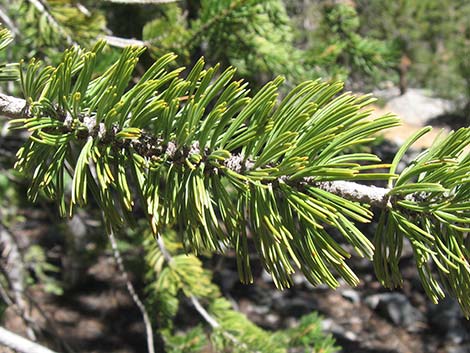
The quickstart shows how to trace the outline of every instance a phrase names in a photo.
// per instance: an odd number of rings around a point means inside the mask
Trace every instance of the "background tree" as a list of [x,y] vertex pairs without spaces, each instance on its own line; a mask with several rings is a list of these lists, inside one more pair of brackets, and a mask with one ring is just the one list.
[[[359,0],[355,2],[361,18],[361,32],[392,43],[403,59],[407,58],[409,62],[409,69],[406,74],[408,85],[419,87],[427,87],[442,96],[453,99],[457,104],[457,109],[463,117],[463,126],[468,117],[468,113],[462,114],[462,109],[468,103],[467,84],[468,72],[464,71],[468,63],[468,56],[464,54],[468,49],[468,39],[470,7],[467,1],[442,1],[428,0],[422,1],[406,0],[391,2]],[[444,81],[440,78],[448,78]],[[406,90],[404,85],[402,92]],[[397,69],[402,70],[400,65]]]

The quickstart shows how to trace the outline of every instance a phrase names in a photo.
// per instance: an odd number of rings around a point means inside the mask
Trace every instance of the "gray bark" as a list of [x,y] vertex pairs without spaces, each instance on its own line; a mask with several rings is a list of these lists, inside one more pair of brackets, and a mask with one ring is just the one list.
[[55,352],[45,347],[31,341],[10,331],[9,331],[2,327],[0,327],[0,345],[2,345],[10,348],[17,352],[22,353],[55,353]]

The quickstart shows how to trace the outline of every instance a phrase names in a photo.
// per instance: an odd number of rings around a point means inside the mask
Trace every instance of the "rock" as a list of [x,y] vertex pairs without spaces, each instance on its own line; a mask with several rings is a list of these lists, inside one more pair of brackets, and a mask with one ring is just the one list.
[[239,278],[238,273],[230,269],[226,268],[227,269],[221,269],[220,272],[216,277],[223,292],[229,292],[240,282]]
[[356,304],[360,303],[361,298],[358,292],[352,289],[346,289],[341,292],[342,297],[348,300],[354,304]]
[[401,117],[406,122],[421,126],[426,125],[427,121],[448,111],[452,111],[454,107],[451,101],[432,96],[431,92],[421,89],[410,88],[404,95],[399,95],[394,97],[389,100],[385,108],[387,110],[392,111]]
[[419,330],[422,322],[425,321],[424,315],[417,309],[413,307],[406,296],[400,293],[382,293],[380,294],[372,295],[366,298],[365,302],[370,308],[374,310],[380,315],[388,319],[394,324],[405,328],[410,331],[414,331]]
[[279,312],[283,316],[287,316],[300,317],[310,313],[317,308],[314,300],[300,297],[281,297],[274,300],[273,306],[275,310]]
[[303,285],[307,281],[305,277],[302,273],[297,272],[292,275],[292,279],[294,283],[295,286],[299,286]]
[[452,298],[447,297],[437,304],[429,307],[429,321],[434,329],[440,333],[446,335],[446,340],[455,344],[459,344],[470,339],[470,333],[464,324],[464,318],[461,310],[456,300]]
[[331,334],[344,340],[352,341],[356,341],[358,340],[358,336],[353,332],[348,330],[345,330],[341,325],[337,324],[334,320],[327,318],[326,318],[322,320],[322,327],[323,331],[331,333]]

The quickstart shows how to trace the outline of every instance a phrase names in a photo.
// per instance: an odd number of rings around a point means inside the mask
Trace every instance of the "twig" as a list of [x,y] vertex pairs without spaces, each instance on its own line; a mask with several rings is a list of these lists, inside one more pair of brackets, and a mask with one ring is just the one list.
[[130,39],[109,35],[105,35],[107,36],[103,36],[103,37],[109,45],[120,48],[124,48],[128,46],[138,46],[147,47],[151,44],[150,43],[145,41],[134,39]]
[[0,19],[10,30],[13,35],[13,37],[19,36],[21,34],[20,33],[17,27],[16,27],[14,23],[7,14],[3,7],[0,7]]
[[[244,342],[240,342],[236,337],[222,327],[222,326],[204,307],[196,296],[190,294],[189,298],[191,302],[196,310],[210,326],[214,329],[222,329],[222,334],[234,344],[237,346],[241,346],[248,350],[250,349]],[[162,254],[166,261],[169,265],[173,260],[173,258],[166,248],[164,242],[162,235],[157,235],[157,243]],[[256,351],[252,351],[252,353],[260,353],[262,352]]]
[[150,319],[146,309],[143,303],[139,297],[133,285],[130,280],[127,272],[125,269],[122,257],[118,248],[116,240],[114,233],[111,228],[108,234],[111,244],[113,252],[114,257],[121,275],[125,281],[127,289],[131,296],[134,302],[141,312],[144,322],[146,330],[147,340],[147,345],[149,353],[155,353],[154,343],[153,336],[153,331]]
[[52,14],[49,11],[45,5],[41,0],[28,0],[38,11],[44,14],[51,25],[55,27],[58,32],[65,38],[68,45],[75,45],[77,44],[64,29],[56,20]]
[[20,353],[55,353],[55,352],[45,347],[31,341],[10,331],[9,331],[2,327],[0,327],[0,344],[8,347]]

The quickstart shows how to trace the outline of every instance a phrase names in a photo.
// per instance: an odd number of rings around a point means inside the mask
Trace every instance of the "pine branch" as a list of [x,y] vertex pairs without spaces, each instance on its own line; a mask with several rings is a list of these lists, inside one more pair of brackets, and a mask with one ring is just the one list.
[[[390,202],[387,194],[391,189],[360,184],[349,181],[333,181],[317,182],[307,177],[295,182],[296,186],[308,185],[316,187],[354,202],[359,202],[371,205],[380,208],[387,206]],[[175,142],[163,143],[162,139],[160,139],[147,133],[143,132],[139,138],[133,140],[129,145],[138,152],[143,157],[150,159],[154,157],[164,157],[170,162],[182,163],[181,161],[188,158],[196,151],[201,152],[197,145],[188,146],[185,153],[175,154],[174,151],[176,147]],[[22,118],[26,119],[32,115],[27,113],[27,105],[25,100],[2,94],[0,94],[0,115],[4,115],[12,118]],[[90,119],[86,119],[86,125],[89,133],[80,133],[80,139],[85,140],[89,137],[93,137],[101,136],[107,145],[117,145],[125,147],[116,137],[120,130],[110,130],[106,131],[103,126],[96,125],[96,120]],[[225,162],[225,167],[235,172],[247,171],[254,162],[244,162],[246,157],[236,154],[227,158]],[[69,126],[70,121],[69,114],[64,119],[64,127]],[[283,182],[288,182],[288,178],[280,177]],[[203,155],[203,159],[207,159],[209,155]],[[68,132],[76,132],[72,129],[67,129]]]
[[[310,81],[298,85],[280,103],[276,98],[281,79],[269,82],[251,98],[241,81],[232,81],[234,70],[230,68],[216,76],[216,68],[204,69],[204,61],[197,62],[185,79],[179,77],[180,68],[169,72],[165,68],[176,58],[170,54],[162,57],[127,91],[132,73],[143,48],[126,48],[119,60],[100,76],[92,79],[95,56],[104,46],[100,43],[89,53],[74,47],[66,52],[62,63],[56,68],[41,69],[39,64],[31,63],[21,81],[30,105],[21,117],[12,122],[13,127],[31,130],[31,139],[18,153],[17,170],[36,176],[28,193],[33,201],[42,191],[59,201],[59,209],[65,216],[64,173],[68,164],[73,170],[72,196],[69,211],[76,205],[85,205],[90,190],[105,213],[108,228],[123,223],[123,215],[130,216],[137,195],[155,234],[162,226],[173,224],[183,232],[185,247],[195,251],[222,251],[228,246],[235,247],[241,280],[252,282],[247,239],[251,238],[278,287],[290,287],[295,264],[313,284],[325,283],[334,288],[339,285],[333,270],[354,286],[360,281],[345,262],[349,255],[332,237],[329,228],[336,228],[359,254],[374,260],[377,274],[384,285],[393,287],[402,284],[398,265],[404,236],[412,243],[424,288],[435,302],[444,293],[433,276],[429,263],[434,261],[442,275],[452,274],[453,281],[445,284],[460,300],[465,312],[470,314],[470,286],[466,279],[470,272],[465,244],[470,221],[469,180],[470,157],[466,149],[470,140],[470,129],[462,129],[450,135],[422,154],[399,175],[395,175],[396,167],[407,150],[426,130],[421,131],[404,144],[391,164],[380,164],[377,156],[366,153],[353,153],[354,149],[374,139],[376,133],[397,125],[398,119],[389,115],[371,121],[364,109],[372,100],[348,94],[338,95],[343,85]],[[373,244],[354,224],[372,221],[371,205],[380,210],[381,222]],[[389,180],[389,189],[354,184],[359,180]],[[81,151],[78,159],[69,153],[72,144]],[[13,110],[4,95],[3,106],[14,116]],[[375,169],[388,169],[387,173],[368,172]],[[89,175],[96,168],[97,183]]]

